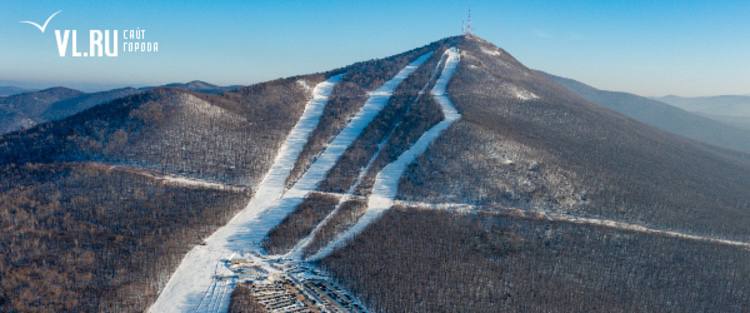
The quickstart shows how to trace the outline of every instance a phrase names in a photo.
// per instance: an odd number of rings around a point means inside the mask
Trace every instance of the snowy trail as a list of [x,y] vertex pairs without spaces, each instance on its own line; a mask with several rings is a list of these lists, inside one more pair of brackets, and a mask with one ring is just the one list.
[[442,72],[431,91],[432,95],[440,105],[444,116],[443,120],[426,131],[409,149],[404,152],[394,161],[390,163],[377,174],[368,203],[367,209],[363,216],[351,227],[339,235],[332,241],[309,258],[309,260],[318,260],[325,257],[348,242],[379,217],[394,204],[394,200],[397,194],[400,178],[406,168],[410,164],[427,149],[430,144],[446,129],[454,122],[461,118],[447,94],[447,85],[458,66],[460,59],[460,54],[457,48],[451,48],[446,50],[441,61],[444,65]]
[[[350,199],[366,198],[365,197],[353,195],[372,166],[380,155],[384,147],[390,140],[396,130],[401,124],[403,120],[399,120],[381,140],[377,145],[376,150],[363,168],[361,168],[355,181],[349,188],[345,194],[333,194],[340,199],[335,208],[320,222],[316,226],[310,233],[302,239],[287,253],[285,257],[297,260],[302,258],[302,253],[307,246],[312,242],[312,240],[321,230],[338,212],[343,204]],[[414,101],[413,99],[412,105],[418,103],[426,91],[432,81],[436,80],[441,63],[438,62],[433,73],[428,81],[418,93]],[[411,108],[411,104],[407,109],[404,115],[408,114]],[[317,193],[322,193],[317,191]]]
[[[303,175],[284,196],[279,205],[268,211],[262,224],[269,225],[276,225],[299,205],[309,193],[313,192],[350,145],[355,141],[364,130],[387,105],[396,88],[431,56],[431,52],[419,57],[405,67],[391,79],[374,91],[369,93],[369,97],[362,107],[332,141],[328,144],[323,152],[311,165]],[[259,242],[272,229],[268,228],[255,233],[254,241]]]
[[720,238],[705,236],[689,234],[675,231],[656,229],[641,225],[612,220],[580,217],[565,214],[553,213],[541,213],[540,211],[539,215],[548,219],[552,220],[568,222],[578,224],[582,224],[600,226],[622,230],[637,232],[647,234],[690,240],[737,247],[746,249],[750,249],[750,243],[746,242],[730,240]]
[[94,162],[89,162],[75,163],[71,162],[72,165],[81,164],[110,171],[118,171],[143,176],[167,185],[171,185],[185,187],[195,187],[208,189],[227,190],[238,192],[242,192],[246,190],[246,187],[238,185],[232,185],[200,179],[182,176],[161,174],[155,171],[141,168],[123,165],[117,165]]
[[241,252],[231,242],[231,236],[243,231],[249,221],[256,219],[259,214],[280,198],[284,191],[284,183],[310,134],[317,126],[335,84],[339,82],[343,75],[336,75],[314,86],[312,99],[308,102],[302,115],[280,148],[273,165],[260,184],[249,204],[224,226],[220,228],[205,240],[206,246],[196,246],[186,254],[179,266],[161,292],[155,303],[150,307],[149,311],[155,313],[184,312],[217,312],[211,308],[205,307],[202,304],[218,302],[219,311],[226,311],[229,300],[224,294],[210,291],[216,289],[215,268],[222,259]]
[[398,86],[431,56],[431,52],[421,56],[405,67],[391,79],[374,91],[370,92],[367,100],[360,110],[351,119],[347,125],[327,146],[322,154],[315,161],[288,193],[292,196],[303,196],[315,189],[346,150],[359,136],[364,130],[385,107]]
[[685,240],[697,241],[706,243],[730,246],[750,250],[750,242],[732,240],[709,236],[691,234],[672,230],[659,229],[648,226],[608,219],[581,217],[570,214],[521,209],[517,208],[485,207],[462,203],[433,203],[397,200],[394,203],[400,205],[407,207],[413,207],[432,210],[450,210],[460,212],[481,212],[491,214],[503,214],[509,216],[526,219],[537,220],[545,220],[583,225],[599,226],[622,231],[628,231],[650,235],[667,237]]

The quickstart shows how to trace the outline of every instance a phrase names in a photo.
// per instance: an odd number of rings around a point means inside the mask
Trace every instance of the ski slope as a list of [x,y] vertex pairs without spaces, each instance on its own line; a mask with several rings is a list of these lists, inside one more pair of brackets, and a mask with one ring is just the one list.
[[205,241],[207,245],[194,247],[185,257],[150,310],[154,313],[187,312],[227,312],[230,300],[229,295],[234,287],[235,280],[223,265],[215,266],[236,256],[240,256],[252,251],[260,251],[260,243],[266,234],[298,206],[310,192],[314,190],[345,151],[387,104],[397,87],[431,56],[431,52],[421,56],[403,68],[392,78],[374,91],[370,92],[367,100],[360,110],[353,116],[347,125],[327,146],[323,152],[296,183],[286,193],[284,184],[309,136],[318,123],[334,85],[340,80],[341,76],[336,76],[316,86],[313,93],[313,98],[307,106],[302,116],[290,133],[280,150],[269,172],[264,178],[250,203],[226,225],[220,228]]
[[155,313],[184,312],[224,312],[228,309],[229,298],[234,282],[224,279],[218,280],[213,277],[221,274],[221,260],[246,251],[241,248],[245,245],[232,244],[233,237],[238,233],[247,232],[246,225],[281,197],[284,191],[284,183],[309,136],[317,126],[335,84],[339,82],[343,75],[338,75],[316,85],[312,92],[312,98],[306,105],[304,112],[287,137],[286,141],[282,144],[271,168],[260,183],[254,196],[245,208],[232,218],[228,224],[220,228],[205,240],[206,245],[198,245],[188,252],[160,294],[156,302],[150,307],[149,311]]
[[400,178],[408,165],[412,163],[419,155],[423,154],[431,143],[446,129],[454,122],[461,117],[447,94],[447,85],[455,71],[460,60],[460,53],[455,47],[446,50],[441,60],[444,64],[442,71],[430,93],[440,105],[444,115],[444,119],[426,131],[409,149],[404,152],[394,161],[388,164],[377,174],[371,195],[368,200],[368,207],[363,216],[351,227],[339,235],[327,245],[310,257],[309,260],[318,260],[325,257],[348,242],[361,232],[371,223],[381,216],[383,212],[391,207],[397,194]]

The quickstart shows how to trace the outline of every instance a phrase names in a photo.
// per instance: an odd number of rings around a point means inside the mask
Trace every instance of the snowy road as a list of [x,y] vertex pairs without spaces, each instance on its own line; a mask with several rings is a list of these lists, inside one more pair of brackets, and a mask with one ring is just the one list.
[[739,241],[710,236],[692,234],[674,230],[660,229],[649,226],[608,219],[574,216],[576,215],[569,214],[517,208],[497,207],[492,206],[484,207],[471,204],[461,203],[433,203],[397,200],[396,199],[395,204],[408,207],[432,210],[448,210],[456,212],[471,213],[501,214],[529,220],[544,220],[585,225],[598,226],[621,231],[632,232],[649,235],[666,237],[735,247],[750,250],[750,242]]
[[[272,167],[263,179],[250,203],[226,225],[220,228],[207,239],[205,246],[199,245],[188,252],[160,294],[156,302],[150,307],[149,311],[155,313],[184,312],[226,312],[230,298],[224,293],[231,292],[232,284],[223,280],[217,280],[213,277],[218,274],[220,260],[239,254],[247,250],[237,249],[238,245],[231,244],[232,237],[239,233],[247,232],[246,225],[281,197],[284,191],[284,183],[310,134],[317,126],[334,86],[341,79],[342,75],[337,75],[314,86],[312,99],[308,102],[300,119],[293,128],[279,151]],[[217,288],[224,291],[216,292]]]
[[226,190],[237,192],[243,192],[247,190],[246,186],[236,185],[232,185],[184,176],[180,176],[168,174],[166,175],[152,170],[124,165],[118,165],[93,162],[68,162],[71,166],[82,165],[110,172],[114,171],[127,173],[141,176],[166,185],[185,187],[196,187],[205,189]]
[[432,95],[440,105],[444,116],[443,120],[426,131],[409,149],[404,152],[394,161],[388,164],[377,174],[371,195],[368,200],[368,207],[363,216],[351,227],[339,235],[331,242],[309,258],[309,260],[320,260],[342,246],[361,232],[371,223],[381,216],[383,212],[391,207],[397,194],[399,181],[407,166],[413,162],[417,157],[424,153],[430,144],[446,129],[454,122],[461,118],[447,94],[447,85],[455,71],[460,61],[460,54],[457,48],[451,48],[446,50],[441,60],[444,64],[442,72],[431,91]]

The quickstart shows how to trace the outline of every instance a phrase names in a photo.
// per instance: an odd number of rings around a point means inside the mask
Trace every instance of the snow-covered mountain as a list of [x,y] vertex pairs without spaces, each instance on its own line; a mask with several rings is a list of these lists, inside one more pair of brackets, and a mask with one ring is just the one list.
[[12,252],[1,254],[0,266],[3,276],[0,309],[27,311],[194,312],[257,312],[292,310],[363,312],[633,312],[739,312],[749,304],[750,246],[750,156],[687,139],[640,122],[584,98],[537,71],[531,70],[504,50],[474,35],[446,38],[394,56],[359,63],[322,73],[293,77],[230,90],[199,92],[205,84],[150,89],[93,107],[72,116],[0,137],[0,217],[0,246]]
[[62,87],[57,87],[36,91],[30,91],[18,92],[5,98],[0,94],[0,129],[0,134],[26,129],[45,122],[62,119],[83,111],[92,107],[134,94],[141,93],[156,88],[163,88],[184,90],[198,93],[215,94],[238,89],[238,86],[219,86],[198,80],[185,83],[172,83],[157,87],[150,87],[136,88],[128,87],[89,93]]
[[62,87],[56,87],[37,91],[32,91],[4,97],[0,97],[0,134],[2,134],[30,127],[39,123],[42,119],[41,115],[55,102],[72,98],[82,95],[83,93],[79,91]]

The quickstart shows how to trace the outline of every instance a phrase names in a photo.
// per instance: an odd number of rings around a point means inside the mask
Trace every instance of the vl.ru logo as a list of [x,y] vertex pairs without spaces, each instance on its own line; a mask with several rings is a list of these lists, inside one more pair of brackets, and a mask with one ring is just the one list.
[[[154,41],[145,41],[146,30],[139,28],[121,30],[111,29],[88,29],[88,51],[80,51],[78,45],[79,41],[78,30],[72,29],[55,29],[54,32],[59,57],[66,57],[70,50],[70,57],[118,57],[120,51],[127,53],[157,53],[159,50],[159,43]],[[20,21],[20,23],[32,25],[44,34],[51,20],[62,11],[59,10],[53,13],[46,19],[42,25],[32,21]],[[119,38],[123,38],[121,42]]]

